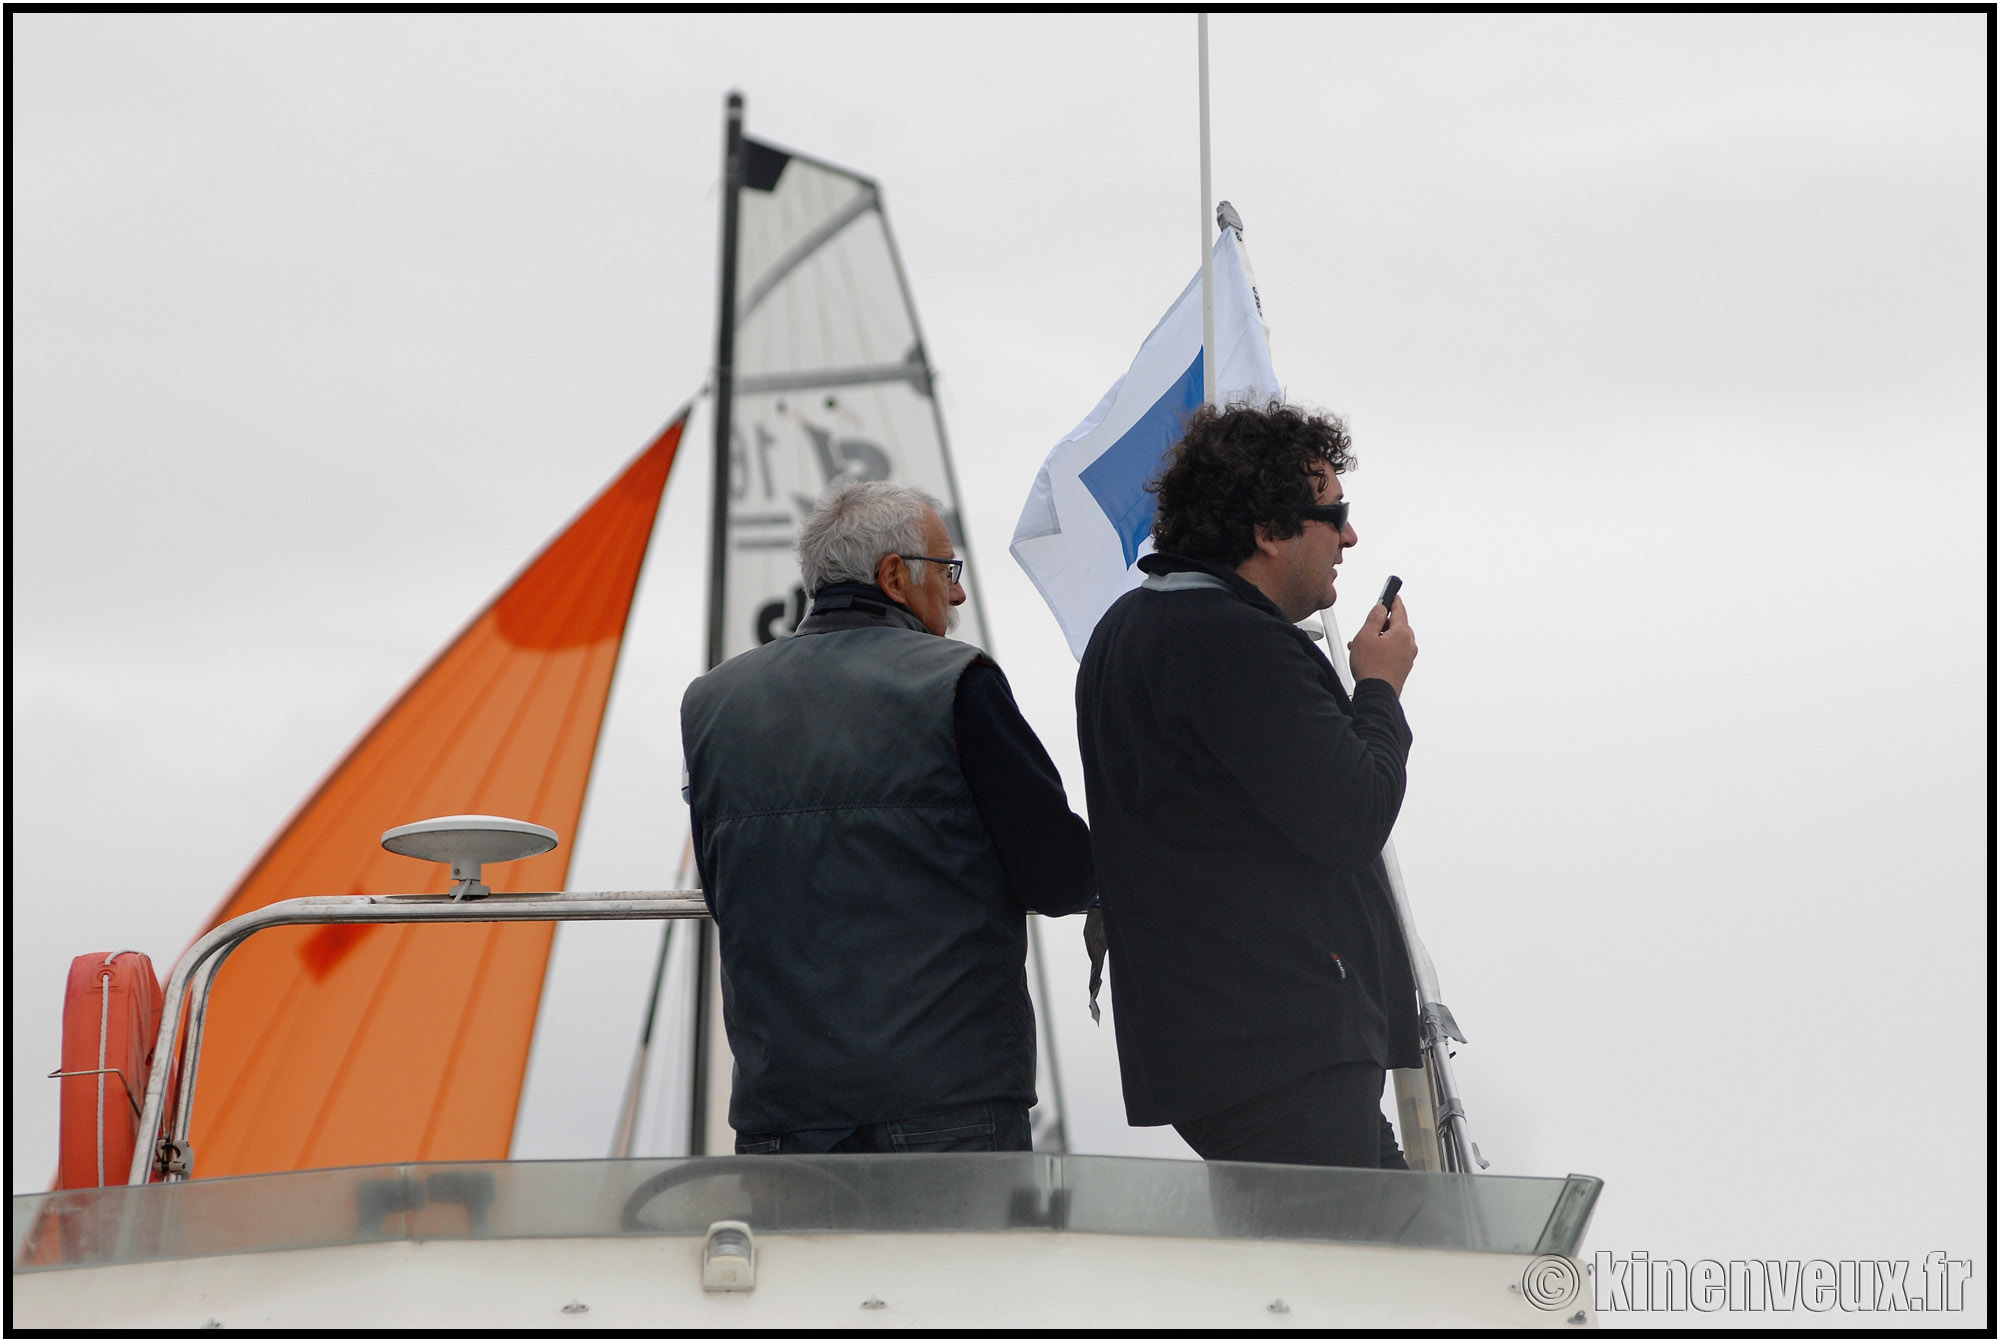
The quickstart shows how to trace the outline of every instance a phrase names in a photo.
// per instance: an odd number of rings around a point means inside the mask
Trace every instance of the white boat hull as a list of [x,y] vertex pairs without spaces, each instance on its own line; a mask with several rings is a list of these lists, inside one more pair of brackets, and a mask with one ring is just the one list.
[[756,1287],[742,1293],[702,1289],[703,1237],[404,1241],[114,1265],[15,1276],[14,1323],[23,1328],[136,1329],[445,1328],[558,1330],[566,1327],[693,1330],[1033,1328],[1359,1329],[1595,1326],[1585,1298],[1554,1314],[1533,1307],[1520,1288],[1529,1257],[1358,1245],[1197,1240],[1056,1232],[769,1235],[757,1236]]

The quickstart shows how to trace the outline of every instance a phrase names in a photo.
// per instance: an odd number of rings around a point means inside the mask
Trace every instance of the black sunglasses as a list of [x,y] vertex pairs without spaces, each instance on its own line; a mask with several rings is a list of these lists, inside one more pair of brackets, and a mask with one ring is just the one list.
[[897,555],[909,562],[919,561],[937,564],[945,564],[948,568],[948,579],[951,584],[959,584],[963,572],[964,562],[962,558],[943,559],[926,555]]
[[1349,513],[1349,502],[1343,499],[1330,505],[1311,505],[1299,507],[1298,512],[1302,519],[1324,521],[1340,531],[1346,527]]

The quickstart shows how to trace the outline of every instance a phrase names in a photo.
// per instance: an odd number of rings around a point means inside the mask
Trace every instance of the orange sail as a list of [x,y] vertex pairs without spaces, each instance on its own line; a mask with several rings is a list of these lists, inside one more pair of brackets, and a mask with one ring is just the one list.
[[[507,1156],[554,924],[522,924],[287,927],[260,932],[229,957],[217,976],[199,1060],[191,1141],[200,1177],[415,1160],[502,1159]],[[687,419],[685,411],[420,674],[286,825],[203,931],[273,901],[308,895],[444,892],[448,869],[383,852],[380,833],[399,824],[446,814],[496,813],[547,825],[563,840],[550,854],[487,868],[484,878],[495,892],[562,890],[627,616],[672,460]]]

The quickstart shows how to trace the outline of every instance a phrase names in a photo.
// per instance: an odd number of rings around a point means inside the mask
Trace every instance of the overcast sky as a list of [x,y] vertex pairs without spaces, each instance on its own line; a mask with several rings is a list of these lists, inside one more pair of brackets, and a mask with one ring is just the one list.
[[[1241,210],[1281,373],[1293,397],[1349,415],[1358,449],[1348,600],[1397,571],[1423,651],[1404,699],[1416,738],[1397,847],[1447,1001],[1471,1038],[1457,1061],[1474,1136],[1499,1172],[1603,1176],[1590,1247],[1686,1258],[1973,1258],[1984,1321],[1987,1099],[1987,18],[1977,15],[1222,16],[1212,19],[1214,187]],[[134,946],[163,973],[285,816],[413,672],[701,386],[712,358],[722,97],[744,90],[751,133],[879,178],[936,366],[995,651],[1081,809],[1070,653],[1005,546],[1040,459],[1115,379],[1199,262],[1193,17],[12,15],[12,1007],[15,1188],[40,1189],[54,1164],[60,986],[71,955]],[[670,482],[569,883],[579,889],[669,885],[683,837],[676,708],[700,655],[707,462],[690,450]],[[651,938],[561,937],[516,1154],[601,1155],[630,1053]],[[1110,1029],[1089,1024],[1076,920],[1050,927],[1072,1145],[1095,1153],[1184,1154],[1172,1132],[1124,1126]]]

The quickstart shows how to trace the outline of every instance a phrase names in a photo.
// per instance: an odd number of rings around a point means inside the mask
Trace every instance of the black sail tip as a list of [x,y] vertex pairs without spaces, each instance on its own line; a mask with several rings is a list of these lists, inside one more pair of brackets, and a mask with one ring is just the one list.
[[788,153],[745,136],[741,142],[743,177],[742,181],[745,188],[762,192],[769,192],[775,189],[780,177],[792,156]]

